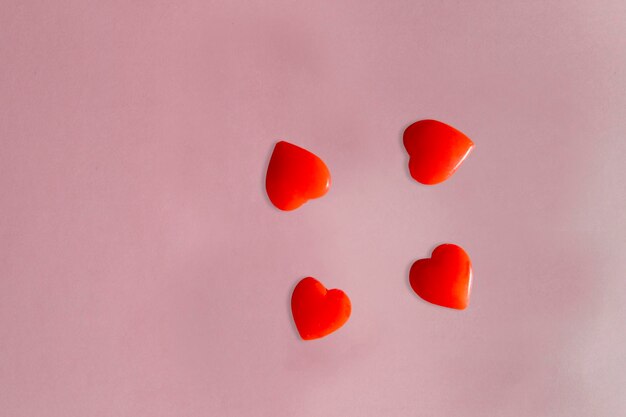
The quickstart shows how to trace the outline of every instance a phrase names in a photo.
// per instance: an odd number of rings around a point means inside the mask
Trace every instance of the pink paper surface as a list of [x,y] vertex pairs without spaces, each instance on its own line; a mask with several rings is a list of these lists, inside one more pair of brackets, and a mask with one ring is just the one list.
[[[0,0],[0,415],[9,417],[338,416],[617,416],[626,414],[626,311],[626,3],[622,0],[584,1],[164,1]],[[334,182],[328,195],[288,214],[272,208],[264,192],[264,175],[270,153],[277,140],[288,140],[318,154],[330,167]],[[477,147],[451,180],[427,188],[411,180],[400,134],[410,122],[435,117],[467,133]],[[475,267],[470,308],[462,313],[426,304],[409,290],[408,267],[443,241],[459,244],[468,251]],[[322,341],[299,341],[289,310],[290,292],[299,279],[310,275],[350,295],[354,311],[347,325]]]

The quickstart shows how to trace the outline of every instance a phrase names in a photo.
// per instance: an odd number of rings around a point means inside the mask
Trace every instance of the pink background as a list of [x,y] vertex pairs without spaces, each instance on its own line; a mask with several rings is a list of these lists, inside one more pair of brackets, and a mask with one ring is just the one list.
[[[626,414],[625,310],[626,294],[626,3],[622,1],[226,1],[68,1],[0,0],[0,415],[13,417],[172,416],[616,416]],[[283,138],[316,152],[330,167],[334,182],[328,195],[288,214],[273,209],[263,191],[264,173],[273,144]],[[435,117],[465,131],[477,147],[451,181],[424,188],[410,179],[400,134],[410,122]],[[470,309],[459,312],[428,305],[411,292],[406,278],[411,263],[442,242],[460,243],[473,258],[475,278]],[[307,274],[346,291],[353,301],[353,316],[344,328],[323,340],[302,343],[295,332],[288,305],[292,287]]]

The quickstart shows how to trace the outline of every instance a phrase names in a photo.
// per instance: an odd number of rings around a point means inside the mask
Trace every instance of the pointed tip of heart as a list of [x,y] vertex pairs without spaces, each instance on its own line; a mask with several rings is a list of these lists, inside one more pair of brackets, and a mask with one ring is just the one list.
[[471,152],[475,146],[472,140],[455,128],[437,120],[428,119],[415,122],[405,129],[403,136],[403,143],[409,155],[409,170],[411,175],[416,181],[426,185],[434,185],[445,181],[452,176]]
[[330,171],[320,157],[305,149],[285,141],[278,141],[275,146],[268,167],[266,177],[266,192],[273,205],[282,211],[291,211],[297,209],[311,199],[320,198],[328,192],[331,182]]
[[313,277],[308,277],[301,280],[294,289],[291,300],[292,315],[300,337],[304,340],[312,340],[322,338],[336,331],[347,322],[351,314],[351,303],[349,298],[342,290],[336,289],[327,290],[325,286]]
[[441,306],[459,310],[463,310],[468,307],[473,275],[471,261],[468,255],[460,246],[452,244],[443,244],[434,249],[430,258],[420,259],[413,264],[409,273],[409,281],[412,288],[417,295],[428,302]]

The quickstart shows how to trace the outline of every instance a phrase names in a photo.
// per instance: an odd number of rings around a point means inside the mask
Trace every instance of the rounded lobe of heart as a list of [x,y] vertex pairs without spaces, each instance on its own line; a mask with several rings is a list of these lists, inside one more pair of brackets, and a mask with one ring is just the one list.
[[321,197],[326,194],[330,186],[330,172],[324,162],[314,154],[300,147],[284,141],[280,141],[275,146],[268,167],[266,177],[266,189],[268,197],[274,206],[283,211],[295,210],[309,200]]
[[445,307],[462,310],[468,307],[472,280],[472,270],[470,258],[462,248],[453,244],[444,244],[437,247],[432,253],[431,258],[417,260],[410,269],[409,278],[410,284],[415,293],[423,299],[431,303]]
[[291,304],[293,318],[298,331],[303,340],[311,340],[321,338],[335,331],[344,325],[350,317],[351,311],[351,302],[343,291],[336,289],[327,290],[316,278],[306,277],[299,282],[292,293]]
[[403,134],[403,143],[410,157],[409,168],[411,175],[416,181],[426,185],[432,185],[440,183],[450,178],[473,149],[474,143],[464,134],[451,126],[435,120],[421,120],[410,125]]

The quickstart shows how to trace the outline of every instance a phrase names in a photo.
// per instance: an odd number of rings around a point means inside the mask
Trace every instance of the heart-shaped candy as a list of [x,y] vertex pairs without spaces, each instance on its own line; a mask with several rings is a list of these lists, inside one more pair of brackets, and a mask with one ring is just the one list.
[[330,173],[324,162],[314,154],[300,147],[284,141],[280,141],[276,144],[269,163],[266,176],[266,191],[271,202],[279,209],[287,211],[296,209],[302,205],[310,199],[318,198],[326,194],[330,186]]
[[468,306],[472,279],[472,270],[470,258],[462,248],[453,244],[443,244],[434,249],[430,258],[417,260],[410,269],[409,278],[412,289],[422,298],[431,303],[446,307],[462,310]]
[[343,291],[336,289],[327,290],[320,282],[310,276],[299,281],[292,294],[291,303],[292,312],[295,324],[302,339],[309,340],[321,338],[335,331],[345,324],[351,315],[351,302]]
[[403,137],[403,143],[410,157],[409,168],[411,175],[415,180],[423,184],[430,185],[441,183],[450,177],[458,168],[474,147],[474,143],[463,133],[450,126],[435,120],[423,120],[412,124],[405,131]]

